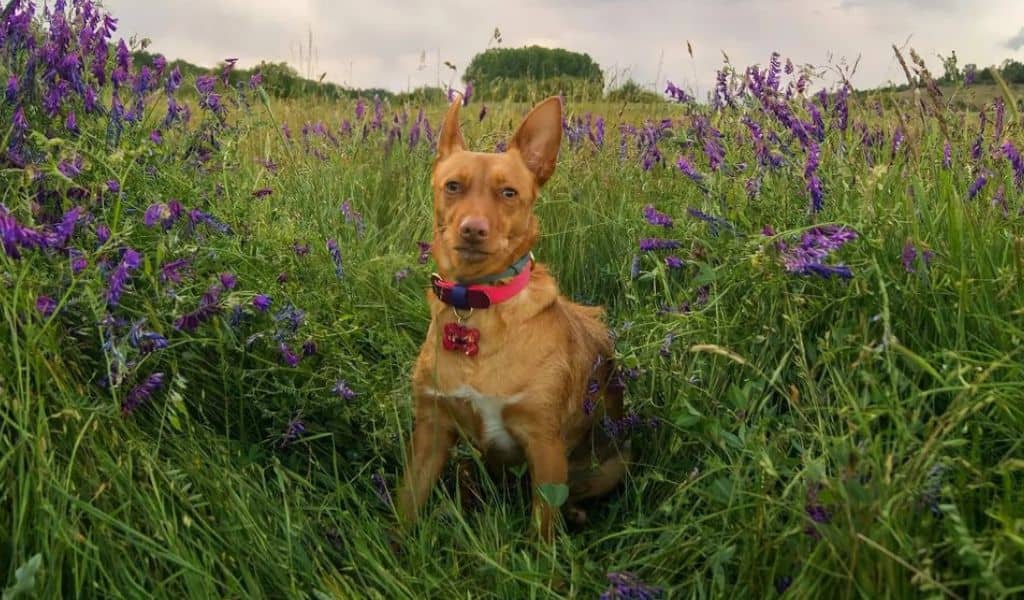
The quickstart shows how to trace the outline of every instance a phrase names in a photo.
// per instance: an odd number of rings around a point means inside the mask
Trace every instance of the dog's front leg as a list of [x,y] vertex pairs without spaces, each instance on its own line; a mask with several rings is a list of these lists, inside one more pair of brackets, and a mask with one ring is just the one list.
[[539,489],[546,484],[566,485],[568,480],[568,463],[564,441],[555,433],[547,435],[535,436],[524,444],[531,477],[533,517],[541,537],[544,541],[552,541],[557,520],[560,515],[559,507],[553,506],[540,495]]
[[406,463],[402,486],[398,494],[397,511],[402,523],[411,524],[417,519],[419,510],[426,500],[431,489],[438,479],[446,463],[449,453],[457,438],[455,428],[450,416],[437,406],[437,399],[417,402],[416,419]]

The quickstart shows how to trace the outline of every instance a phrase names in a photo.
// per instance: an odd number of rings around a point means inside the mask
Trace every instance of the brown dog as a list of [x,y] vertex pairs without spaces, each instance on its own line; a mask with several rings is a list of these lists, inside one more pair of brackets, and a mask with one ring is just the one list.
[[539,234],[538,221],[532,210],[540,188],[553,173],[561,140],[561,102],[556,96],[539,103],[523,121],[505,153],[466,152],[458,121],[461,97],[452,102],[443,123],[432,178],[434,198],[434,232],[432,253],[438,267],[428,299],[432,320],[414,370],[413,387],[415,424],[397,508],[405,523],[414,521],[461,434],[480,450],[491,472],[510,464],[528,462],[533,492],[534,514],[542,537],[551,540],[557,512],[537,494],[537,486],[567,484],[569,504],[611,491],[623,477],[627,458],[601,428],[601,418],[622,418],[622,387],[611,383],[611,343],[599,308],[579,306],[560,295],[556,282],[542,265],[534,263],[530,252]]

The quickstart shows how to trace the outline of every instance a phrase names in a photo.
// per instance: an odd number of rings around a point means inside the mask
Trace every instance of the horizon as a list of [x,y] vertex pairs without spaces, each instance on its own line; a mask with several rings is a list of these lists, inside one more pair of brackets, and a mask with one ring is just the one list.
[[[726,53],[737,70],[753,64],[765,64],[774,50],[798,65],[812,65],[826,75],[819,82],[834,83],[838,69],[858,68],[850,80],[858,90],[905,82],[891,46],[917,50],[935,76],[942,76],[941,56],[956,52],[961,66],[972,63],[982,68],[1011,59],[1024,60],[1024,3],[996,0],[980,10],[964,0],[899,0],[889,3],[878,0],[840,0],[827,7],[803,0],[755,3],[750,0],[730,0],[710,9],[697,3],[662,8],[668,16],[658,21],[639,19],[637,4],[610,0],[587,3],[575,0],[557,8],[536,1],[527,3],[540,17],[525,19],[531,8],[511,11],[504,5],[493,8],[489,19],[463,23],[466,1],[449,0],[455,17],[447,19],[422,3],[398,8],[394,2],[377,3],[374,13],[320,0],[305,0],[286,7],[267,0],[186,0],[176,3],[142,5],[125,0],[109,0],[104,4],[119,21],[117,36],[149,38],[149,51],[211,68],[228,57],[237,58],[239,68],[252,68],[262,62],[287,62],[303,76],[357,89],[379,88],[399,93],[420,87],[459,83],[469,61],[478,53],[495,46],[514,48],[537,45],[588,54],[603,68],[606,85],[630,80],[660,93],[668,80],[701,98],[710,88]],[[672,15],[688,9],[693,31],[671,29]],[[619,26],[617,43],[607,44],[609,23]],[[744,15],[757,26],[744,36]],[[960,48],[940,46],[946,39],[957,39]],[[862,28],[856,35],[842,36],[852,26]],[[457,37],[444,36],[447,29],[461,32]],[[655,8],[663,4],[649,0],[641,3]],[[788,39],[780,31],[802,33]],[[234,25],[225,36],[225,21]],[[500,44],[494,37],[496,28],[501,34]],[[454,72],[443,63],[456,65]]]

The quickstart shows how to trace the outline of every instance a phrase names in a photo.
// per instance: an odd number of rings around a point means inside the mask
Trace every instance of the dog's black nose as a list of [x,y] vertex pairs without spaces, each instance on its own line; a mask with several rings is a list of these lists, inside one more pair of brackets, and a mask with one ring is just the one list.
[[488,221],[485,217],[477,216],[471,216],[463,219],[460,225],[460,234],[463,240],[472,243],[477,243],[486,239],[489,233],[489,225]]

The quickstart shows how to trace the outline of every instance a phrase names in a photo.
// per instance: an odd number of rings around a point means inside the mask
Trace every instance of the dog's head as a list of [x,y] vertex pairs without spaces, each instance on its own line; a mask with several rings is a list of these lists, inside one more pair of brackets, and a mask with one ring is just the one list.
[[501,272],[530,250],[540,231],[532,209],[541,187],[553,173],[561,140],[561,100],[557,97],[551,97],[535,106],[521,124],[503,153],[470,152],[465,149],[458,119],[461,98],[456,98],[447,111],[438,142],[438,154],[433,168],[434,224],[433,255],[442,274],[452,279],[465,281]]

